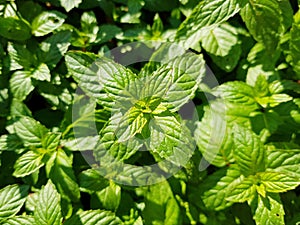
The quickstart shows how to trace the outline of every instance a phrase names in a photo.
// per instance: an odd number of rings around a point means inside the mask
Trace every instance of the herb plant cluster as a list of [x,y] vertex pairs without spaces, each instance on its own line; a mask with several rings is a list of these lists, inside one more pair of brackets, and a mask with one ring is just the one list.
[[[0,0],[0,211],[0,225],[60,225],[110,225],[114,224],[135,225],[149,224],[258,225],[294,225],[300,223],[300,96],[300,2],[294,0],[60,0]],[[116,48],[120,50],[118,60],[113,56]],[[129,55],[133,48],[138,49],[137,53]],[[156,169],[161,172],[151,177]]]

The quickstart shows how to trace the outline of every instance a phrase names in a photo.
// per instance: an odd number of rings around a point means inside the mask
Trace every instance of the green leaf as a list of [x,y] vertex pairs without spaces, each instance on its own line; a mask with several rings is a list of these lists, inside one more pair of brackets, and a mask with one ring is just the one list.
[[99,143],[95,148],[94,154],[95,154],[96,159],[103,162],[104,163],[110,163],[111,161],[120,160],[124,160],[129,158],[141,148],[142,144],[136,139],[131,139],[127,141],[121,142],[119,142],[115,132],[118,128],[110,124],[100,131],[100,136],[101,138]]
[[68,71],[74,78],[78,83],[81,88],[91,97],[98,98],[100,98],[103,87],[100,84],[98,76],[96,74],[96,70],[94,64],[97,58],[97,56],[93,54],[89,53],[77,52],[68,52],[65,57],[66,62],[68,69]]
[[233,47],[239,43],[238,35],[236,30],[235,29],[235,28],[228,24],[221,24],[220,26],[216,27],[213,28],[206,33],[206,32],[202,34],[201,40],[203,48],[209,53],[214,55],[217,56],[227,56],[231,51]]
[[294,16],[294,21],[290,32],[291,38],[290,36],[289,48],[290,52],[291,62],[290,62],[293,67],[294,70],[297,74],[299,79],[300,75],[300,50],[298,46],[299,46],[300,42],[300,9]]
[[8,39],[19,41],[23,41],[29,39],[31,36],[31,31],[30,26],[27,21],[20,19],[16,17],[9,17],[3,18],[5,17],[0,17],[0,35]]
[[79,176],[80,190],[84,192],[91,193],[98,191],[100,191],[109,185],[109,181],[100,175],[100,174],[97,170],[93,169],[89,169],[80,173]]
[[[197,126],[194,135],[198,148],[202,154],[206,161],[216,166],[221,167],[226,165],[233,161],[232,151],[233,145],[233,141],[230,133],[230,128],[226,122],[225,113],[225,108],[223,104],[217,102],[211,103],[211,108],[204,108],[204,115],[201,120],[201,121],[196,123]],[[221,113],[215,110],[217,109],[215,108],[223,110]]]
[[239,12],[240,8],[240,1],[232,0],[217,0],[209,1],[211,0],[206,0],[200,2],[194,9],[190,16],[186,18],[184,22],[180,26],[177,32],[176,37],[178,39],[182,39],[189,38],[193,35],[198,32],[204,32],[200,29],[213,25],[217,25],[227,20]]
[[186,164],[191,157],[195,149],[195,145],[190,131],[184,122],[172,115],[164,115],[160,115],[154,116],[150,122],[149,127],[150,135],[150,139],[148,139],[148,150],[155,154],[158,154],[161,159],[165,159],[170,162],[178,166],[182,166]]
[[66,16],[63,14],[57,11],[53,11],[55,10],[51,11],[45,11],[43,12],[34,19],[32,23],[32,32],[35,36],[39,37],[40,36],[44,36],[52,32],[58,28],[64,23]]
[[10,102],[9,101],[9,96],[8,89],[6,88],[2,89],[0,89],[0,102],[1,106],[0,111],[0,116],[6,117],[9,113],[9,110],[8,110]]
[[250,117],[252,129],[255,133],[259,135],[262,130],[266,128],[269,133],[269,134],[273,134],[278,128],[279,125],[283,122],[281,117],[275,112],[274,111],[271,111],[267,112],[255,112],[251,114],[251,119]]
[[99,210],[90,210],[88,211],[83,211],[78,213],[65,222],[64,225],[72,225],[76,224],[81,225],[123,225],[123,222],[113,213],[109,211]]
[[234,155],[233,155],[242,173],[247,176],[253,174],[257,172],[264,171],[265,167],[265,149],[258,136],[257,136],[250,130],[239,125],[236,125],[234,128]]
[[1,224],[4,225],[21,225],[19,224],[26,225],[36,225],[35,221],[33,216],[32,216],[26,215],[28,216],[15,216],[6,220]]
[[47,132],[47,129],[37,121],[30,117],[21,117],[18,121],[13,124],[14,129],[17,134],[23,141],[25,145],[30,146],[39,146],[41,145],[41,141],[44,136]]
[[277,0],[257,0],[253,1],[249,1],[242,9],[240,13],[242,18],[246,25],[249,31],[256,41],[261,42],[265,45],[267,50],[272,52],[276,49],[279,41],[280,36],[283,34],[284,30],[282,22],[283,22],[283,18],[279,3]]
[[17,150],[22,148],[22,141],[17,135],[13,134],[10,134],[6,135],[1,135],[0,138],[0,151],[12,151]]
[[265,172],[256,174],[260,177],[260,182],[266,187],[266,191],[271,192],[277,193],[286,192],[286,191],[295,189],[300,183],[300,179],[296,177],[288,176],[290,175],[283,173],[275,172],[269,171],[271,172]]
[[26,197],[28,193],[28,186],[23,185],[21,186],[15,184],[13,185],[9,185],[5,187],[0,190],[0,221],[6,218],[13,216],[19,212],[26,200]]
[[9,42],[8,45],[7,49],[9,54],[10,60],[10,70],[24,69],[29,70],[34,65],[35,61],[35,59],[31,52],[24,46],[19,44]]
[[48,65],[48,67],[52,68],[56,66],[56,65],[61,59],[67,51],[70,44],[71,32],[69,31],[61,31],[54,34],[41,43],[40,46],[41,52],[38,59]]
[[269,84],[265,76],[261,75],[259,75],[256,80],[254,87],[255,91],[258,95],[259,96],[267,96],[269,93]]
[[11,116],[18,117],[27,116],[31,117],[32,115],[32,114],[29,108],[21,101],[15,98],[13,98],[11,103],[10,110],[11,110],[10,112]]
[[246,178],[242,179],[240,179],[240,181],[236,183],[237,184],[231,186],[231,190],[228,191],[226,196],[226,200],[233,202],[239,202],[241,203],[253,198],[256,192],[256,188],[254,184],[252,179]]
[[61,134],[59,133],[50,133],[46,134],[43,138],[41,142],[43,149],[51,151],[55,151],[57,148],[60,142],[61,136]]
[[202,46],[212,59],[219,67],[227,72],[232,71],[237,65],[241,55],[242,51],[240,44],[240,41],[238,37],[237,29],[229,24],[221,24],[221,25],[201,34],[201,38]]
[[256,195],[256,197],[252,200],[248,202],[251,208],[253,215],[253,217],[257,225],[283,225],[285,224],[284,219],[285,212],[279,196],[278,194],[273,194],[269,193],[265,198],[260,195]]
[[150,186],[148,186],[148,189],[145,195],[145,207],[143,211],[143,217],[145,221],[145,224],[172,224],[176,225],[182,224],[181,219],[182,221],[181,211],[180,213],[180,208],[175,198],[171,188],[168,182],[164,181],[162,183]]
[[[195,92],[198,88],[206,72],[205,62],[202,55],[198,55],[191,53],[187,53],[177,57],[168,62],[166,66],[162,66],[161,68],[157,70],[157,76],[166,76],[170,76],[171,83],[169,85],[162,83],[159,85],[165,86],[166,91],[162,98],[166,107],[170,109],[171,112],[177,111],[187,102],[194,97]],[[165,69],[172,69],[166,74]],[[161,70],[162,74],[159,74]]]
[[44,81],[46,81],[50,82],[51,78],[50,70],[49,69],[47,65],[43,63],[41,63],[38,67],[33,70],[32,73],[31,77],[37,80]]
[[233,165],[227,169],[225,168],[220,169],[206,178],[203,183],[201,190],[201,198],[206,208],[213,210],[218,210],[216,211],[223,210],[233,204],[226,200],[226,196],[231,192],[234,187],[240,183],[241,178],[241,174],[236,166]]
[[56,191],[55,187],[50,180],[49,180],[47,184],[43,187],[39,193],[39,197],[34,212],[34,217],[37,224],[42,225],[61,225],[62,221],[61,209],[60,202],[60,196],[58,192]]
[[12,93],[14,97],[22,101],[23,100],[25,100],[28,95],[34,90],[34,87],[31,80],[31,72],[25,71],[16,71],[12,76],[9,82],[10,82],[10,88]]
[[76,180],[72,166],[73,161],[72,156],[68,156],[63,149],[58,149],[56,153],[52,155],[52,160],[47,161],[46,170],[49,178],[50,178],[57,188],[57,189],[62,196],[67,198],[75,202],[78,202],[80,197],[79,187]]
[[44,154],[37,151],[28,151],[20,157],[19,157],[14,166],[15,171],[14,171],[13,175],[17,177],[24,177],[33,173],[43,166],[44,164],[42,161]]
[[239,104],[243,104],[244,107],[248,107],[253,109],[253,111],[258,108],[258,106],[255,99],[255,93],[253,88],[245,83],[240,81],[231,81],[233,82],[228,82],[221,85],[214,89],[213,94],[224,99],[229,101],[230,102]]
[[107,42],[112,39],[116,37],[116,36],[122,32],[121,28],[118,27],[114,25],[106,24],[102,24],[104,25],[99,26],[99,31],[97,33],[97,38],[95,42],[99,44],[101,44]]
[[60,3],[62,7],[64,7],[67,12],[68,12],[74,8],[77,8],[82,1],[83,0],[60,0]]
[[295,146],[290,143],[282,143],[282,146],[278,146],[274,145],[275,149],[274,150],[272,146],[269,147],[267,155],[267,168],[269,168],[273,171],[285,174],[287,174],[287,176],[292,176],[300,178],[300,170],[299,166],[300,162],[300,150],[299,146]]
[[118,208],[120,203],[121,197],[121,187],[116,184],[112,182],[110,182],[109,185],[102,190],[95,193],[95,197],[94,201],[99,201],[101,206],[101,208],[103,208],[107,210],[116,211]]

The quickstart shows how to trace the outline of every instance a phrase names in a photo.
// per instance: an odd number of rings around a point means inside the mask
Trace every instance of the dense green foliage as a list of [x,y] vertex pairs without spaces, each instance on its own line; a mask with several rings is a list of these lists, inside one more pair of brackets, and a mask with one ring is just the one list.
[[[49,0],[0,0],[0,216],[0,224],[57,225],[110,225],[114,224],[137,225],[147,224],[262,225],[294,225],[300,222],[300,156],[300,1],[290,0]],[[112,49],[119,47],[119,58],[114,60]],[[182,109],[192,103],[193,108],[184,113]],[[137,48],[137,53],[130,55],[132,47]]]

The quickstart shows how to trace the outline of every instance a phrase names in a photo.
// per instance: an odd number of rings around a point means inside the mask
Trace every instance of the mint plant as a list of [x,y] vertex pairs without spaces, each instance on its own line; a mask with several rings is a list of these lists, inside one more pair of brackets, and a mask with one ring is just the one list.
[[200,1],[188,0],[165,1],[155,0],[48,0],[0,0],[0,225],[20,224],[41,225],[47,224],[104,225],[120,224],[129,225],[153,224],[254,225],[294,225],[300,223],[299,209],[300,157],[300,66],[299,35],[300,31],[299,0],[204,0]]

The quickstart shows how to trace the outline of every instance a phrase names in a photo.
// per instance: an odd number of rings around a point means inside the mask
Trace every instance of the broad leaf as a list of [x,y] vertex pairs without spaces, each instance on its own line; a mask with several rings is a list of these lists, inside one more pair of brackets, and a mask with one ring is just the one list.
[[6,220],[1,224],[6,225],[21,225],[19,224],[26,225],[36,225],[35,221],[33,216],[28,216],[29,215],[25,216],[15,216]]
[[234,128],[234,157],[242,173],[247,176],[265,170],[265,149],[258,136],[257,136],[250,130],[241,126],[237,125]]
[[256,192],[256,188],[252,180],[253,179],[246,178],[242,179],[234,185],[231,186],[231,190],[229,190],[226,196],[226,200],[233,202],[239,202],[241,203],[253,198]]
[[219,86],[219,87],[215,88],[214,92],[213,93],[217,96],[229,101],[230,102],[238,104],[243,104],[243,107],[251,108],[253,111],[258,108],[258,106],[255,99],[255,93],[253,88],[245,83],[240,81],[235,81],[231,82],[228,82]]
[[206,0],[200,2],[194,9],[190,16],[186,18],[186,19],[180,26],[177,32],[176,37],[177,39],[181,39],[188,38],[195,34],[197,32],[201,32],[201,29],[209,26],[219,24],[227,20],[236,14],[240,9],[240,1],[232,0],[214,0],[212,1]]
[[300,170],[299,166],[300,162],[300,150],[298,146],[291,145],[291,143],[282,143],[282,146],[276,146],[276,144],[273,148],[272,145],[269,147],[267,157],[267,168],[269,168],[273,171],[281,173],[300,178]]
[[79,187],[76,181],[76,179],[72,166],[73,161],[72,156],[68,156],[63,149],[58,149],[56,153],[52,155],[52,159],[47,162],[46,169],[48,176],[52,181],[55,185],[62,196],[67,198],[77,203],[80,197]]
[[281,197],[277,194],[273,194],[269,193],[265,198],[260,195],[256,195],[255,198],[248,202],[251,208],[253,215],[253,217],[257,225],[284,225],[284,217],[285,213],[280,198]]
[[80,212],[75,215],[70,219],[65,222],[64,225],[70,225],[78,224],[86,225],[84,224],[91,225],[122,225],[123,223],[115,214],[109,211],[99,210],[91,210],[89,211],[84,211]]
[[149,186],[145,196],[145,208],[143,212],[144,219],[146,224],[172,224],[177,225],[182,224],[182,219],[179,206],[175,198],[171,188],[168,182],[164,180],[164,182],[155,185]]
[[[220,103],[215,102],[211,104],[211,108],[205,108],[203,117],[201,121],[197,123],[197,127],[194,133],[194,136],[199,149],[206,161],[216,166],[221,167],[226,165],[233,161],[232,151],[233,145],[232,135],[230,135],[230,128],[226,121],[225,115],[226,113],[224,105]],[[216,111],[216,108],[223,110],[223,112]]]
[[288,176],[289,175],[283,173],[275,172],[269,171],[271,172],[265,172],[256,174],[259,176],[260,180],[261,183],[265,186],[266,190],[266,191],[271,192],[277,193],[284,192],[295,189],[300,183],[300,179],[296,177]]
[[39,146],[41,145],[41,141],[44,136],[47,132],[47,129],[37,121],[30,117],[21,117],[18,121],[13,124],[14,129],[17,134],[23,141],[25,145]]
[[121,187],[118,185],[112,182],[110,182],[109,185],[102,190],[95,193],[95,194],[93,197],[93,201],[98,203],[99,204],[100,202],[101,207],[107,210],[116,211],[118,208],[120,203],[121,197]]
[[28,193],[28,186],[22,185],[24,186],[20,186],[15,184],[14,185],[10,185],[5,187],[0,190],[0,221],[6,218],[13,216],[19,212],[26,200],[26,197]]
[[283,24],[282,25],[283,18],[279,2],[276,0],[256,0],[254,1],[249,1],[246,6],[242,8],[241,13],[242,18],[246,25],[249,31],[256,40],[256,41],[264,43],[268,51],[274,51],[277,47],[279,41],[280,35],[282,35],[284,31]]
[[43,187],[39,193],[39,197],[34,212],[34,216],[35,220],[38,225],[49,225],[47,224],[56,225],[61,225],[62,221],[61,208],[60,203],[60,199],[61,199],[59,194],[56,190],[54,185],[53,185],[51,181],[47,181],[49,182]]
[[14,17],[9,17],[5,18],[1,16],[0,19],[0,35],[8,39],[20,41],[23,41],[29,39],[31,36],[31,31],[29,23],[27,21]]
[[240,172],[236,166],[232,165],[230,168],[226,169],[224,168],[217,171],[206,178],[200,191],[201,192],[201,198],[206,208],[213,210],[223,210],[233,204],[225,199],[229,195],[236,185],[240,184],[241,178]]

